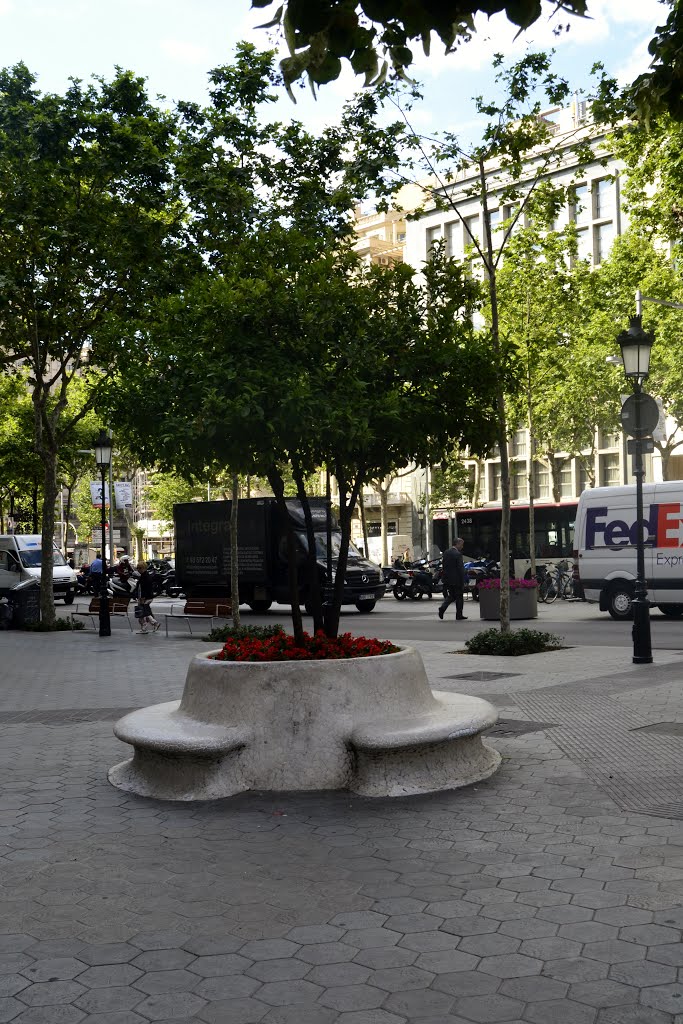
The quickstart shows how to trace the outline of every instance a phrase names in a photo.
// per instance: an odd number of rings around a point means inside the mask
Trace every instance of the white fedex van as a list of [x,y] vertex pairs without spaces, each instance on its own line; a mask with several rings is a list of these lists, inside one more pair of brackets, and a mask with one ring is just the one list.
[[[580,497],[575,520],[574,555],[585,599],[590,602],[599,602],[600,610],[608,611],[614,619],[629,619],[632,615],[632,602],[636,572],[636,486],[606,487],[585,490]],[[666,616],[683,616],[683,480],[643,485],[643,515],[645,547],[645,570],[649,604],[657,606]]]
[[[0,535],[0,593],[13,589],[30,578],[40,580],[42,557],[42,539],[40,535],[20,535]],[[53,569],[53,587],[55,599],[63,599],[66,605],[73,603],[77,588],[76,572],[70,568],[59,550],[55,545],[51,554]]]

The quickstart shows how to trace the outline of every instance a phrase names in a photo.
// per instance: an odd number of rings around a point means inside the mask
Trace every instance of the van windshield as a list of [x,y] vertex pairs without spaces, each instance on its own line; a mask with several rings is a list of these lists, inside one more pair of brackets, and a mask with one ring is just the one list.
[[[315,533],[316,547],[316,557],[323,560],[327,558],[327,537],[326,533]],[[337,532],[333,532],[331,536],[331,554],[334,559],[339,557],[341,542],[341,534]],[[349,558],[362,558],[361,554],[353,543],[349,543]],[[305,533],[298,533],[297,536],[304,550],[308,550],[307,538]]]
[[[42,559],[42,548],[32,548],[30,549],[20,549],[19,554],[23,568],[40,568]],[[58,566],[62,566],[66,564],[65,560],[61,553],[57,549],[53,549],[53,565]]]

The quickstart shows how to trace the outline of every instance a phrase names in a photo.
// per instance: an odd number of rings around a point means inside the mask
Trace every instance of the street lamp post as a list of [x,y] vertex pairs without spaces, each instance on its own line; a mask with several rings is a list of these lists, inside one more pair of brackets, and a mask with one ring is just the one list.
[[655,336],[642,330],[641,315],[631,318],[629,329],[620,333],[617,340],[621,348],[625,376],[632,382],[634,397],[627,402],[632,404],[633,426],[628,432],[633,435],[634,473],[636,480],[636,532],[637,562],[633,606],[633,662],[638,664],[653,663],[652,655],[649,607],[645,569],[645,551],[643,497],[643,439],[649,433],[648,424],[642,421],[647,418],[647,405],[655,404],[651,396],[644,394],[642,386],[649,373],[650,355]]
[[106,531],[107,520],[105,503],[106,485],[106,479],[111,462],[112,444],[110,437],[101,429],[99,436],[95,442],[95,460],[101,475],[101,522],[102,542],[101,546],[102,560],[102,575],[99,611],[99,637],[107,637],[111,636],[110,614],[109,610],[107,584]]

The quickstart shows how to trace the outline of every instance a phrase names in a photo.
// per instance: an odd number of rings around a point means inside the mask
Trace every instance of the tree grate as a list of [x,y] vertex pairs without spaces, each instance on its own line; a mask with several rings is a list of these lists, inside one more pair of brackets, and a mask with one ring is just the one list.
[[529,733],[542,731],[555,728],[557,727],[557,723],[543,722],[502,718],[498,720],[497,724],[490,729],[486,731],[486,735],[493,737],[509,737],[520,736]]
[[509,678],[521,675],[521,673],[513,672],[507,672],[505,673],[481,670],[466,673],[444,676],[445,679],[460,679],[478,681],[487,681],[499,679]]

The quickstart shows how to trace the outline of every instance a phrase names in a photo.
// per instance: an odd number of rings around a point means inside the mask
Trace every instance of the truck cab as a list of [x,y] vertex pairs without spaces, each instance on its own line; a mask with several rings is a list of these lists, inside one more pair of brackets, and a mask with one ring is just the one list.
[[[0,594],[13,589],[31,579],[40,580],[43,553],[42,548],[42,539],[40,535],[9,534],[0,536]],[[62,599],[66,605],[73,603],[77,588],[76,573],[67,564],[59,549],[54,544],[51,556],[53,568],[53,590],[55,599]]]

